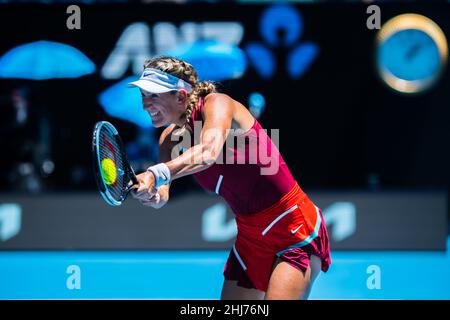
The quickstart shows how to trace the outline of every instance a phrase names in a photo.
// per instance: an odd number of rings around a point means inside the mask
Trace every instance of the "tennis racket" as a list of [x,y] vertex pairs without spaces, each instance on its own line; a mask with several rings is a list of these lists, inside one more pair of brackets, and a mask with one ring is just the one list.
[[93,133],[92,145],[94,168],[96,180],[100,193],[106,202],[113,206],[118,206],[122,204],[131,190],[137,186],[138,182],[134,171],[128,161],[125,153],[122,141],[115,127],[111,123],[104,121],[96,123]]

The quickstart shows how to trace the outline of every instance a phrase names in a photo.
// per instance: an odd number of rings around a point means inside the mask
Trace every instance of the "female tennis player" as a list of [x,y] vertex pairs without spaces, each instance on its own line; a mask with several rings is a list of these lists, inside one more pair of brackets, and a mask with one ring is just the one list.
[[[321,211],[313,203],[302,190],[292,175],[274,143],[246,107],[225,94],[218,93],[213,82],[199,82],[195,69],[187,62],[171,57],[158,57],[144,62],[144,70],[139,80],[130,83],[130,87],[138,87],[142,93],[143,108],[150,114],[154,127],[167,126],[160,136],[158,163],[137,176],[139,187],[131,194],[144,205],[159,208],[169,201],[170,185],[173,180],[191,174],[203,188],[216,193],[224,198],[235,214],[238,231],[236,240],[224,269],[224,281],[221,299],[306,299],[314,280],[322,269],[326,273],[331,262],[328,235]],[[191,146],[179,152],[181,136],[191,140]],[[246,141],[239,146],[229,146],[228,141]]]

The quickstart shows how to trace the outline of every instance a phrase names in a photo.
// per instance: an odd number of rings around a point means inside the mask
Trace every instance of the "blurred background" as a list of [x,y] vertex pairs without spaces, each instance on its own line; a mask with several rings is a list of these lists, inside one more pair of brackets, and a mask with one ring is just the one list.
[[139,91],[127,89],[125,84],[139,77],[144,60],[158,55],[174,55],[194,64],[201,78],[219,82],[219,90],[242,102],[266,129],[279,129],[279,149],[297,181],[324,214],[330,232],[333,263],[329,272],[319,277],[310,296],[314,299],[450,299],[450,274],[448,188],[450,181],[450,72],[448,68],[448,36],[450,32],[450,1],[185,1],[119,0],[51,1],[0,1],[0,165],[0,299],[68,298],[219,299],[222,280],[222,270],[237,231],[232,212],[220,198],[202,191],[190,176],[172,183],[170,202],[160,210],[144,208],[131,199],[119,208],[107,206],[98,193],[92,169],[91,138],[94,124],[102,119],[115,124],[124,141],[131,164],[139,172],[158,161],[157,141],[162,129],[153,128],[150,117],[141,108]]

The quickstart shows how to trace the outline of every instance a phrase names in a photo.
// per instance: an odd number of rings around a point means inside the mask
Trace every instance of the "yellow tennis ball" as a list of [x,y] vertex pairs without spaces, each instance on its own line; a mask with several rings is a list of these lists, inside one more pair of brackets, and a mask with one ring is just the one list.
[[104,182],[108,185],[114,184],[117,178],[117,171],[116,166],[113,161],[109,158],[104,158],[101,162],[102,173]]

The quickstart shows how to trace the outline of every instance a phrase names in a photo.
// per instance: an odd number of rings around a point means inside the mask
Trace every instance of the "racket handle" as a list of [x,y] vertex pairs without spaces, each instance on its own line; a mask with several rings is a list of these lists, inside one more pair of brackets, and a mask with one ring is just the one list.
[[133,183],[133,185],[138,185],[139,183],[136,176],[135,177],[134,172],[131,176],[131,180]]
[[133,183],[133,185],[138,185],[139,183],[137,179],[136,175],[133,168],[129,165],[129,169],[131,178],[131,180]]

